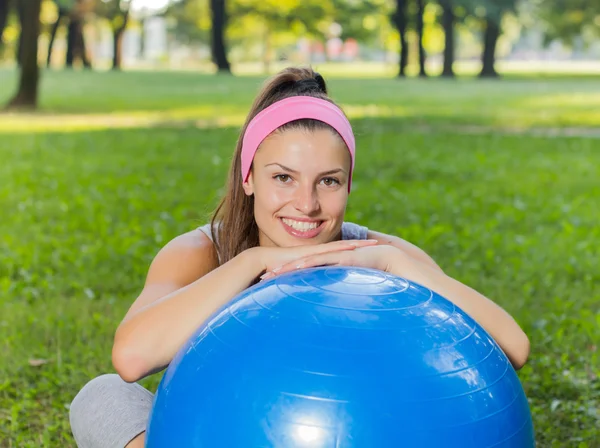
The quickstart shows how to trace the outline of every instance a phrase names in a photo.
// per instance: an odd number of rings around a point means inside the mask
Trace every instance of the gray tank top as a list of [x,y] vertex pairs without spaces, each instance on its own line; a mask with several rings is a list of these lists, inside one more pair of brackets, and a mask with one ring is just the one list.
[[[354,223],[348,222],[343,222],[341,231],[343,240],[366,240],[367,236],[368,228]],[[198,228],[198,229],[204,233],[214,242],[214,239],[211,231],[211,227],[210,223],[208,223]]]

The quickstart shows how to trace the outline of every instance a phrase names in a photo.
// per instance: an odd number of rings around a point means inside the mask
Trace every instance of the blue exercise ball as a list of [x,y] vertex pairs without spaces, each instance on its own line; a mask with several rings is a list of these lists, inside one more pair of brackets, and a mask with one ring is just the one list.
[[320,267],[293,272],[259,283],[240,294],[199,329],[175,357],[160,381],[147,427],[146,447],[275,448],[347,448],[504,447],[527,448],[535,446],[533,427],[528,402],[518,377],[504,353],[483,328],[454,304],[421,285],[375,270],[350,267]]

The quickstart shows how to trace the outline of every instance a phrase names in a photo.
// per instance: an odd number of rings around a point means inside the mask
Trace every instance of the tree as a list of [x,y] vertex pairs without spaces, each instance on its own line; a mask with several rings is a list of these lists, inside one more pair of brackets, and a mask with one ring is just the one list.
[[231,73],[230,65],[227,56],[225,42],[225,31],[227,23],[227,16],[225,0],[210,0],[212,29],[212,37],[211,46],[213,62],[215,63],[219,72]]
[[38,54],[38,41],[40,29],[40,20],[41,0],[17,0],[17,5],[20,11],[19,15],[21,27],[21,56],[20,60],[21,64],[19,84],[17,92],[13,98],[8,103],[7,108],[37,108],[39,70],[37,58]]
[[8,18],[9,8],[10,5],[9,0],[0,0],[0,48],[2,48],[3,44],[3,36],[4,30],[6,26]]
[[495,68],[495,55],[498,39],[501,34],[501,22],[505,13],[510,10],[514,10],[516,4],[516,0],[486,0],[484,3],[485,13],[483,18],[485,27],[483,39],[484,48],[482,54],[482,68],[479,75],[481,77],[498,77],[499,75]]
[[48,45],[47,58],[46,64],[49,68],[51,61],[54,43],[57,32],[63,18],[67,16],[68,11],[62,7],[57,3],[57,7],[58,13],[57,18],[55,22],[52,26],[50,33],[50,37]]
[[[328,25],[332,23],[334,10],[330,0],[236,0],[231,6],[231,18],[235,25],[250,21],[255,29],[249,32],[257,33],[256,26],[262,26],[263,54],[263,60],[266,72],[268,72],[272,54],[271,48],[273,37],[278,34],[290,33],[290,30],[300,30],[306,36],[323,36],[327,31]],[[249,38],[246,34],[245,39]]]
[[454,29],[455,25],[454,0],[439,0],[442,8],[442,14],[441,23],[444,30],[444,41],[443,66],[442,77],[454,77],[455,75],[453,68],[455,53],[455,42]]
[[545,40],[546,45],[553,40],[558,39],[569,45],[573,45],[575,40],[578,39],[585,43],[590,43],[600,37],[600,1],[596,0],[538,0],[534,13],[537,19],[542,21]]
[[485,29],[483,38],[482,67],[479,77],[497,77],[499,76],[495,68],[495,52],[498,39],[500,35],[500,26],[501,12],[494,7],[486,7],[485,22]]
[[339,24],[342,30],[340,37],[343,40],[347,38],[352,38],[364,44],[378,41],[380,38],[380,32],[383,23],[388,21],[388,17],[393,10],[389,1],[385,0],[329,0],[331,3],[331,9],[327,8],[331,15],[331,20]]
[[68,13],[69,21],[67,32],[67,50],[65,63],[66,67],[71,68],[76,59],[80,59],[85,68],[91,68],[91,64],[87,56],[85,41],[83,33],[84,19],[83,13],[75,8]]
[[396,0],[396,11],[391,16],[391,20],[398,30],[400,42],[400,51],[399,68],[398,77],[406,77],[406,67],[408,63],[408,57],[409,55],[406,34],[408,22],[407,17],[407,5],[406,0]]
[[183,43],[188,44],[200,43],[210,45],[211,40],[212,26],[210,15],[210,7],[207,0],[178,0],[170,3],[166,9],[161,15],[173,24],[171,31],[175,39]]
[[122,43],[123,35],[127,27],[129,19],[131,0],[103,0],[99,2],[98,1],[96,10],[98,15],[107,19],[112,29],[113,35],[113,55],[112,70],[121,70],[122,54]]
[[424,35],[424,24],[425,0],[417,0],[416,22],[416,26],[418,38],[419,60],[419,76],[426,77],[427,75],[425,66],[426,62],[426,55],[423,43]]
[[65,67],[71,68],[76,60],[80,59],[85,68],[92,68],[87,54],[83,29],[85,16],[93,12],[97,5],[97,0],[53,0],[57,9],[57,16],[56,21],[52,24],[48,46],[46,66],[50,66],[56,34],[61,24],[67,21],[67,50],[65,56]]

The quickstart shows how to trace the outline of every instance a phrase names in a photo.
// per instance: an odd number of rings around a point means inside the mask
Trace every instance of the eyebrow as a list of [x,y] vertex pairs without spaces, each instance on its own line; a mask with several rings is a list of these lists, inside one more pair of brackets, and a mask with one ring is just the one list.
[[[264,166],[267,167],[275,165],[286,171],[290,172],[294,174],[298,174],[298,171],[295,170],[285,166],[278,163],[271,163]],[[333,174],[341,172],[346,172],[346,171],[340,168],[336,168],[338,169],[329,170],[324,172],[319,173],[319,175],[326,175]]]

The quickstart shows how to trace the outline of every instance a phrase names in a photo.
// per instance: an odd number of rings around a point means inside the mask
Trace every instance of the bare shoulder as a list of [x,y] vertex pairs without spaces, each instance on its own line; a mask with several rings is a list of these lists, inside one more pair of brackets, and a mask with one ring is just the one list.
[[171,240],[160,249],[152,261],[148,271],[143,289],[126,314],[124,321],[138,311],[165,296],[194,282],[218,267],[218,256],[212,240],[200,230],[196,229],[177,236]]
[[413,244],[399,237],[368,229],[368,233],[367,238],[376,240],[381,244],[391,245],[400,249],[412,257],[420,261],[436,268],[442,270],[436,262],[424,250]]
[[147,283],[158,281],[166,277],[183,286],[192,282],[214,269],[218,266],[218,257],[212,240],[200,230],[196,229],[177,236],[167,243],[157,254],[152,262],[148,274]]

